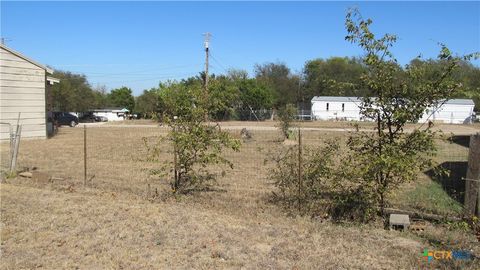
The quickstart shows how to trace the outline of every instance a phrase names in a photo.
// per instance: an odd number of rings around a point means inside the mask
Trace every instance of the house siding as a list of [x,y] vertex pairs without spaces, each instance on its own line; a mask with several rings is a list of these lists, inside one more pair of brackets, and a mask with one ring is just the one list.
[[[22,138],[46,138],[45,99],[45,86],[46,75],[45,70],[21,58],[0,47],[0,122],[16,125],[18,118],[18,113],[20,113],[20,123],[22,126]],[[9,139],[9,130],[7,125],[0,125],[0,140]]]

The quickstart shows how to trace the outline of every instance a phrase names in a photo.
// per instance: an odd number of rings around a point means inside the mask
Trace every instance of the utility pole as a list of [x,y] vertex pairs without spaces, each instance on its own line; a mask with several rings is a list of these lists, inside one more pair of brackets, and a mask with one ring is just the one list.
[[205,38],[204,44],[205,48],[205,91],[208,92],[208,83],[209,77],[208,73],[209,69],[209,44],[211,35],[212,34],[208,32],[204,34]]
[[[205,96],[204,94],[205,101],[208,101],[208,90],[209,74],[208,69],[209,71],[209,43],[210,41],[211,33],[207,32],[204,34],[205,38],[204,44],[205,48]],[[206,111],[205,116],[205,121],[208,121],[208,111]]]

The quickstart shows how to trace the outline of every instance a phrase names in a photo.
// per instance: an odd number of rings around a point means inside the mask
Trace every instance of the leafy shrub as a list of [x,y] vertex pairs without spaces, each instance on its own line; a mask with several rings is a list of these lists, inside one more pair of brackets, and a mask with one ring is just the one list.
[[301,214],[322,215],[329,211],[329,206],[334,196],[335,187],[334,186],[337,175],[336,166],[336,158],[338,151],[338,143],[329,140],[324,147],[302,147],[301,151],[301,162],[299,158],[299,146],[283,147],[268,155],[269,157],[267,161],[272,161],[274,166],[270,170],[269,177],[277,189],[274,193],[274,200],[281,205],[290,210]]
[[294,134],[290,132],[290,129],[294,120],[297,110],[293,104],[287,104],[279,110],[278,115],[280,121],[279,126],[279,128],[281,132],[285,139],[291,139],[290,135]]
[[[174,158],[166,165],[155,171],[156,174],[167,175],[173,174],[173,178],[171,181],[171,188],[173,193],[186,193],[195,190],[204,189],[214,182],[217,175],[213,173],[209,169],[209,165],[216,164],[223,164],[232,168],[233,164],[222,156],[223,149],[228,148],[238,152],[240,145],[240,141],[233,138],[228,132],[220,130],[220,125],[205,121],[209,110],[213,110],[215,105],[219,104],[214,97],[206,98],[202,88],[198,87],[172,83],[164,88],[161,94],[161,99],[165,108],[164,115],[164,121],[171,129],[168,135],[165,139],[172,143]],[[159,146],[152,148],[151,153],[155,156],[161,153]]]

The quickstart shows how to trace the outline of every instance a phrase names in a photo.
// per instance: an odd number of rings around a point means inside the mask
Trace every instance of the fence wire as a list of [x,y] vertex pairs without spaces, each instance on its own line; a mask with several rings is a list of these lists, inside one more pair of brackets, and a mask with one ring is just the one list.
[[[160,140],[167,135],[168,129],[153,123],[137,125],[134,120],[119,124],[91,125],[86,126],[87,186],[106,192],[122,192],[137,196],[144,196],[169,189],[169,182],[174,176],[167,169],[174,167],[168,164],[173,161],[172,148],[170,142]],[[18,169],[42,172],[47,183],[61,186],[64,188],[82,186],[84,181],[84,128],[82,124],[74,128],[61,127],[57,135],[49,140],[25,140],[21,143],[18,160]],[[270,155],[275,155],[275,148],[282,145],[281,133],[272,125],[264,127],[260,126],[250,127],[252,139],[245,139],[240,135],[242,126],[234,126],[226,128],[237,138],[243,141],[240,152],[226,150],[223,155],[234,164],[233,169],[217,167],[219,172],[225,169],[226,175],[218,179],[220,188],[239,190],[256,190],[260,193],[270,189],[268,177],[268,166],[272,165],[265,162]],[[465,183],[460,178],[465,177],[468,155],[468,136],[457,136],[446,142],[439,142],[437,162],[451,174],[438,180],[446,191],[456,190],[451,196],[463,196],[460,186]],[[327,138],[345,138],[345,132],[326,132],[305,129],[302,133],[302,141],[305,146],[320,146]],[[8,143],[2,142],[1,156],[3,169],[9,153]],[[150,160],[153,145],[158,145],[157,161]],[[167,176],[152,175],[152,171],[166,169]]]

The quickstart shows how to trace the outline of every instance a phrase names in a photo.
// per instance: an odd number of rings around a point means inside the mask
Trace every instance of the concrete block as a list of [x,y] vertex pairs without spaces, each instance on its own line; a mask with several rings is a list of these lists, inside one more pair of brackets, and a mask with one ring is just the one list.
[[394,229],[399,230],[397,229],[406,230],[410,225],[410,220],[408,215],[402,214],[390,214],[389,223],[389,225],[390,229]]

